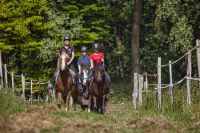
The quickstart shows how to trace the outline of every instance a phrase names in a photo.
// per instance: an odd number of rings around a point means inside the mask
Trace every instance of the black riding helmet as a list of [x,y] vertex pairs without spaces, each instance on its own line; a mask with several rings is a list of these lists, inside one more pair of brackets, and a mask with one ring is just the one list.
[[82,52],[86,52],[87,51],[87,47],[86,46],[82,46],[81,49]]
[[63,40],[66,41],[66,40],[70,41],[72,39],[68,36],[65,36]]

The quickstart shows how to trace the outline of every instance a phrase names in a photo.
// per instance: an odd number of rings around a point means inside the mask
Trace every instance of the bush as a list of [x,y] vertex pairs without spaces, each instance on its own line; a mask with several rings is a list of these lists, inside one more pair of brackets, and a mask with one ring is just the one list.
[[132,91],[131,84],[113,84],[112,87],[114,91],[114,94],[110,95],[109,98],[111,101],[111,102],[118,103],[127,101],[131,101],[132,97]]

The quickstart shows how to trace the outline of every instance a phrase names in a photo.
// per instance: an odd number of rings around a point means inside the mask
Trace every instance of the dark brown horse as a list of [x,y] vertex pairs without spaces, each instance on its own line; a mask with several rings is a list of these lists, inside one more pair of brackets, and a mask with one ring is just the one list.
[[76,103],[81,105],[82,110],[85,110],[85,108],[88,108],[88,112],[90,112],[90,99],[87,99],[83,97],[83,93],[85,92],[87,88],[85,88],[89,86],[86,85],[86,82],[88,78],[89,70],[85,69],[83,69],[83,75],[78,78],[79,85],[75,88],[75,91],[74,89],[72,96],[73,94],[74,109],[75,111],[76,109]]
[[60,104],[61,96],[62,96],[66,107],[66,111],[68,111],[70,107],[70,99],[72,95],[73,87],[73,81],[71,76],[70,73],[69,69],[67,65],[67,60],[69,60],[69,56],[65,53],[67,52],[62,51],[58,59],[58,68],[59,70],[58,75],[56,79],[56,91],[55,89],[57,104],[60,109],[61,107],[61,102]]
[[89,92],[91,96],[92,109],[96,110],[97,113],[102,113],[102,115],[105,111],[106,107],[106,101],[107,95],[109,92],[109,81],[107,81],[104,72],[105,74],[105,70],[103,64],[96,64],[94,68],[94,75],[91,79],[90,83],[89,84]]

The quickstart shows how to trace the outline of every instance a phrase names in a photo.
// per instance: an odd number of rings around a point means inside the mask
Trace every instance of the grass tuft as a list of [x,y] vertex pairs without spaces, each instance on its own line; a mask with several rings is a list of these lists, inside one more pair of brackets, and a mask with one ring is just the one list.
[[3,117],[4,118],[14,114],[18,112],[19,112],[23,111],[25,106],[21,99],[18,97],[14,96],[13,92],[10,90],[1,90],[0,93],[0,117]]

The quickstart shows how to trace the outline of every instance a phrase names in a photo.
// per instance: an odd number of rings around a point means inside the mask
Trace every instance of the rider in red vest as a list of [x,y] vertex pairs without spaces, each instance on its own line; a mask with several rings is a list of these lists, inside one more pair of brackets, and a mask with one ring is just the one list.
[[[99,43],[95,42],[94,44],[93,42],[94,53],[90,54],[91,64],[91,69],[93,69],[95,65],[95,64],[99,63],[103,63],[104,66],[104,60],[105,56],[104,53],[100,52],[99,49]],[[111,79],[107,72],[105,70],[105,74],[106,80],[110,81],[109,82],[109,85],[110,93],[114,93],[113,92],[111,85]]]

